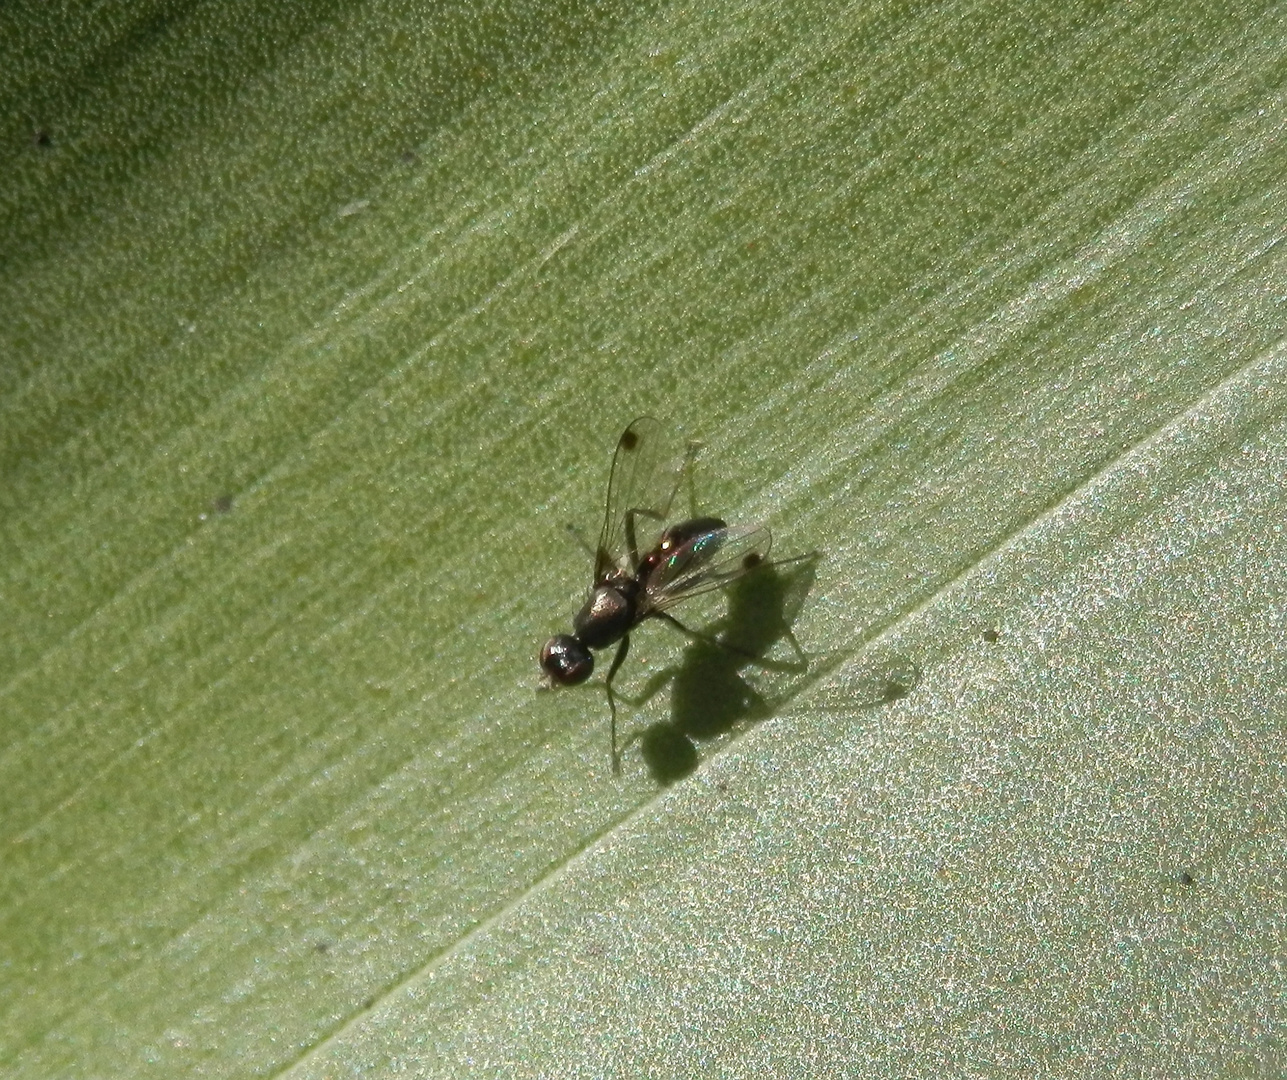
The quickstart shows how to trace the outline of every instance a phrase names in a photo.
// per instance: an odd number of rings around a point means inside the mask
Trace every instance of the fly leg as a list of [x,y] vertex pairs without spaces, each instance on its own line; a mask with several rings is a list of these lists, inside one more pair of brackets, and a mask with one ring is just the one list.
[[609,702],[611,719],[611,756],[613,775],[620,775],[621,771],[620,757],[617,746],[615,697],[612,687],[612,681],[617,671],[625,659],[629,649],[629,634],[622,638],[606,677],[605,686]]
[[653,611],[654,616],[667,622],[689,638],[711,645],[719,649],[744,657],[750,661],[759,662],[760,658],[754,654],[710,635],[690,628],[667,612],[663,611]]
[[664,520],[664,514],[660,514],[652,510],[641,508],[633,508],[626,511],[624,517],[624,526],[632,572],[638,567],[641,562],[635,524],[636,516],[658,520]]
[[637,568],[640,562],[640,555],[635,523],[637,516],[663,522],[670,516],[670,510],[681,487],[687,482],[690,507],[690,517],[696,517],[695,494],[692,477],[694,460],[702,444],[691,440],[687,445],[684,460],[675,474],[674,483],[663,503],[653,508],[630,508],[624,512],[624,527],[632,569]]
[[703,444],[698,441],[690,440],[687,444],[684,462],[681,470],[679,483],[686,482],[689,505],[689,519],[698,517],[694,479],[694,461]]
[[790,663],[768,659],[764,656],[689,627],[665,611],[659,611],[652,614],[669,623],[692,640],[698,641],[742,658],[762,670],[795,674],[807,671],[808,659],[789,629],[784,634],[799,658],[798,662]]

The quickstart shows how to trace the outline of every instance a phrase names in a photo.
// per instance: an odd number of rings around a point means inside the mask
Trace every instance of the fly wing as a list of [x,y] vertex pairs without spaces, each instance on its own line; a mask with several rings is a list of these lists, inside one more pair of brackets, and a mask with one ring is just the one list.
[[645,584],[645,592],[652,609],[665,610],[692,596],[726,586],[766,562],[771,545],[771,532],[765,524],[717,528],[693,537],[677,548],[650,573]]
[[636,418],[622,433],[615,450],[607,494],[605,517],[596,554],[596,581],[612,568],[622,565],[633,572],[639,558],[654,547],[679,485],[682,460],[674,452],[673,440],[663,424],[650,416]]

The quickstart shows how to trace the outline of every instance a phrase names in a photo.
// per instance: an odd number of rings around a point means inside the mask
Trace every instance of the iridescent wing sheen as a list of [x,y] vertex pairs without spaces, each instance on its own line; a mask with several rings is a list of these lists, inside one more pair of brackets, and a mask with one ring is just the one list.
[[651,572],[643,585],[649,605],[655,610],[666,610],[692,596],[726,586],[767,561],[771,543],[771,533],[766,525],[720,527],[697,535],[676,549]]
[[[679,485],[682,460],[666,427],[652,417],[644,416],[636,419],[622,433],[615,450],[608,488],[604,521],[596,554],[595,580],[600,580],[605,573],[617,567],[623,567],[633,573],[638,560],[655,546]],[[634,550],[629,540],[633,530]]]

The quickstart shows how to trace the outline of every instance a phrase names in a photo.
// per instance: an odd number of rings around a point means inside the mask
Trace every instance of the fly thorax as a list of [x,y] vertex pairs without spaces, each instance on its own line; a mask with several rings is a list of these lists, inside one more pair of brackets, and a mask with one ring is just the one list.
[[617,585],[600,585],[595,588],[586,604],[573,620],[573,626],[576,636],[589,648],[603,648],[621,639],[634,625],[636,607],[634,596],[633,582]]

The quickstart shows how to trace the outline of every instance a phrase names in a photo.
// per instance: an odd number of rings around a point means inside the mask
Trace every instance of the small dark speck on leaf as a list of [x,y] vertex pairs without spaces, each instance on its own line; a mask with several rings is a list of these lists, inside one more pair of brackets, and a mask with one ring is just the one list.
[[888,663],[885,670],[882,698],[886,703],[895,702],[907,696],[916,686],[919,681],[920,670],[914,663],[907,660]]
[[888,705],[907,697],[919,683],[921,669],[909,657],[900,656],[878,664],[860,678],[853,687],[856,698],[866,705]]
[[319,954],[325,954],[331,946],[330,942],[325,940],[317,941],[314,947]]
[[1195,879],[1192,874],[1187,871],[1183,871],[1178,876],[1179,883],[1183,886],[1191,886],[1195,883]]
[[35,146],[46,148],[52,146],[52,138],[51,133],[46,129],[40,128],[33,131],[32,141]]
[[890,703],[903,699],[909,693],[910,687],[905,684],[892,679],[886,682],[883,692],[883,701]]
[[999,640],[1000,634],[998,630],[990,627],[990,628],[983,630],[982,637],[985,642],[994,643]]
[[233,504],[233,497],[229,494],[224,494],[217,497],[212,504],[214,510],[218,513],[225,514],[231,511]]

